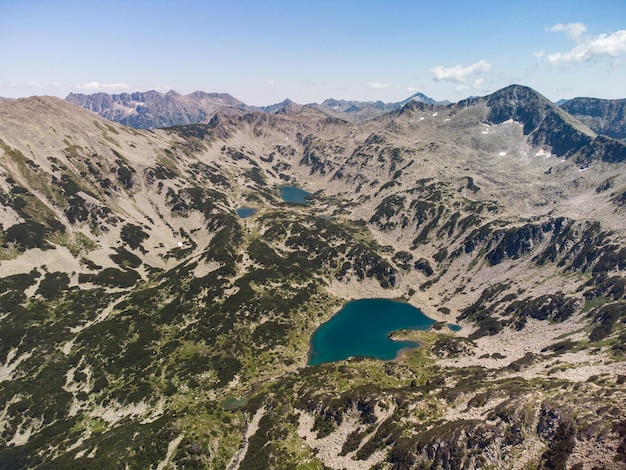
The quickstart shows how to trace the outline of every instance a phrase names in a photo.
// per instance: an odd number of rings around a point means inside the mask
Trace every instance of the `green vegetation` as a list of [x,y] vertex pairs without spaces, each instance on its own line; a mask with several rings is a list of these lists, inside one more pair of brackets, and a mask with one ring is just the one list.
[[149,236],[141,227],[134,224],[127,224],[122,227],[120,235],[121,240],[127,244],[131,249],[139,249],[143,252],[146,252],[142,245],[143,241],[149,238]]

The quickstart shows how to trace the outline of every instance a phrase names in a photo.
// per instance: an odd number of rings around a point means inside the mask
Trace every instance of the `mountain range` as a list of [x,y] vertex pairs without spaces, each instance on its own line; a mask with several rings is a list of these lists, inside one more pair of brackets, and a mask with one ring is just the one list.
[[[394,107],[329,100],[317,106],[285,102],[275,108],[253,109],[227,95],[129,94],[69,99],[34,97],[0,102],[0,468],[219,468],[416,469],[543,468],[625,468],[626,448],[626,142],[598,132],[598,123],[619,122],[616,106],[593,102],[573,108],[559,107],[531,88],[514,84],[489,95],[451,103],[435,103],[419,96]],[[437,323],[428,331],[399,330],[391,337],[421,342],[391,362],[362,357],[307,366],[310,335],[351,299],[384,298],[412,303]],[[279,192],[284,185],[300,187],[310,194],[307,205],[285,202]],[[599,121],[583,121],[597,107],[608,111]],[[185,124],[193,112],[203,122]],[[110,119],[95,115],[110,109]]]
[[[154,91],[116,94],[97,93],[89,95],[70,93],[66,100],[97,113],[101,116],[122,124],[141,129],[147,129],[199,123],[207,121],[220,109],[228,108],[245,112],[260,111],[268,113],[285,112],[297,112],[304,106],[316,108],[332,116],[355,122],[366,120],[401,108],[411,102],[416,102],[434,105],[449,105],[450,101],[437,101],[419,92],[400,102],[386,103],[381,101],[369,102],[329,99],[325,100],[320,104],[314,103],[302,105],[287,99],[279,103],[267,106],[250,106],[225,93],[216,93],[194,92],[184,96],[174,91],[163,93]],[[626,139],[626,99],[616,100],[606,100],[591,98],[576,98],[569,100],[559,100],[559,106],[595,132],[620,140]]]
[[182,95],[174,91],[164,93],[153,91],[115,94],[99,93],[88,95],[71,93],[67,96],[66,100],[97,113],[107,119],[129,126],[142,129],[164,127],[201,122],[210,117],[219,109],[225,107],[246,108],[245,104],[226,93],[216,93],[194,92],[186,95]]
[[432,104],[450,104],[446,101],[438,102],[421,93],[417,93],[399,103],[368,102],[328,99],[320,104],[314,103],[306,105],[301,105],[287,99],[280,103],[267,106],[249,106],[225,93],[216,93],[194,92],[186,95],[182,95],[174,91],[163,93],[152,90],[147,92],[126,93],[118,94],[96,93],[90,95],[70,93],[65,100],[97,113],[104,118],[135,128],[146,129],[200,123],[208,120],[220,109],[228,108],[245,112],[260,111],[268,113],[284,112],[296,112],[304,106],[316,108],[330,115],[339,116],[353,121],[367,119],[400,108],[412,100]]

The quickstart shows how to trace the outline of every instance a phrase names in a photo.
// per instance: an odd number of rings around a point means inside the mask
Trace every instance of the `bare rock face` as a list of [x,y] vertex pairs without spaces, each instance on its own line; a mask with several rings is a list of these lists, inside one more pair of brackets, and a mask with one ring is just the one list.
[[[266,112],[241,108],[227,96],[147,93],[73,98],[97,112],[126,113],[157,127],[156,116],[190,116],[202,101],[220,107],[206,122],[149,130],[126,127],[61,99],[38,97],[0,102],[0,468],[31,468],[323,468],[623,468],[626,458],[626,173],[623,142],[594,132],[529,88],[514,85],[493,94],[450,105],[415,99],[392,111],[358,122],[324,108],[287,102]],[[398,331],[391,338],[419,341],[422,346],[386,363],[364,357],[307,367],[309,336],[349,299],[369,297],[395,298],[413,303],[437,322],[429,332]],[[299,185],[311,193],[307,205],[284,202],[279,195],[282,185]],[[252,215],[240,218],[239,208],[251,209]]]
[[622,99],[610,100],[584,97],[579,97],[567,101],[560,106],[566,111],[595,132],[601,134],[617,139],[626,140],[626,99]]

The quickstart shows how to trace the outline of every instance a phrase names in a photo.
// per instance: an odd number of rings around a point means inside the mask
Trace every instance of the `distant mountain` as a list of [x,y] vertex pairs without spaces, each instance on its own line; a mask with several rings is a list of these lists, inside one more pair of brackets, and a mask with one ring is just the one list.
[[124,93],[118,94],[97,93],[89,95],[70,93],[65,100],[97,113],[104,118],[132,127],[142,129],[158,128],[202,122],[210,117],[219,109],[224,107],[247,108],[244,103],[225,93],[208,93],[197,91],[183,96],[173,90],[165,93],[152,90],[145,92]]
[[[591,130],[572,119],[557,106],[542,95],[530,88],[518,85],[511,85],[487,97],[486,102],[490,110],[488,118],[491,122],[498,124],[510,119],[523,124],[524,135],[529,135],[532,144],[538,146],[547,145],[552,148],[554,154],[570,157],[584,146],[592,142],[596,136]],[[479,102],[486,98],[478,98]]]
[[95,93],[90,95],[71,93],[65,99],[70,102],[96,113],[105,118],[134,128],[143,129],[163,128],[180,125],[200,123],[209,119],[218,111],[227,108],[249,111],[260,111],[264,113],[292,114],[302,112],[302,107],[316,108],[328,115],[356,122],[372,118],[400,108],[410,102],[419,102],[436,105],[447,105],[450,101],[437,101],[421,93],[417,93],[400,102],[386,103],[381,101],[367,102],[348,100],[327,99],[320,104],[314,103],[302,105],[288,99],[278,103],[266,106],[249,106],[226,93],[207,93],[198,91],[186,95],[182,95],[173,90],[166,93],[153,91],[115,94]]
[[[621,147],[617,145],[612,152],[604,148],[605,139],[596,139],[596,134],[602,134],[615,139],[626,140],[626,100],[603,100],[591,98],[576,98],[568,101],[562,100],[555,104],[532,89],[517,85],[512,85],[485,97],[471,97],[454,104],[447,101],[438,101],[419,92],[400,102],[366,101],[327,99],[320,104],[314,103],[302,105],[288,99],[270,106],[249,106],[228,94],[198,92],[182,95],[174,91],[163,93],[155,91],[115,94],[97,93],[90,95],[70,93],[66,100],[94,112],[107,119],[132,127],[142,129],[160,128],[206,122],[218,111],[223,113],[259,111],[269,114],[296,115],[302,113],[305,108],[318,110],[328,116],[355,123],[378,117],[394,111],[431,110],[441,106],[460,107],[481,103],[489,108],[488,120],[497,124],[511,119],[524,124],[524,133],[530,136],[530,141],[533,145],[550,147],[554,153],[568,157],[574,155],[586,146],[592,145],[584,150],[590,155],[603,155],[603,158],[621,158]],[[602,151],[593,148],[599,145],[603,147]]]
[[417,101],[410,102],[397,112],[401,114],[415,112],[435,112],[439,109],[460,111],[464,109],[480,106],[486,107],[487,111],[485,118],[486,123],[498,125],[510,121],[520,123],[530,145],[547,149],[555,155],[567,158],[574,157],[581,163],[599,159],[604,161],[621,162],[626,160],[626,145],[615,139],[599,135],[539,93],[531,88],[519,85],[511,85],[484,97],[473,97],[442,108],[435,105]]
[[418,92],[398,104],[403,105],[407,103],[412,101],[435,105],[447,105],[451,102],[447,100],[439,101],[435,100],[427,96],[420,92]]
[[366,102],[350,100],[339,100],[332,98],[324,101],[318,106],[321,108],[335,112],[348,113],[355,113],[363,110],[369,108],[375,109],[383,112],[392,110],[397,107],[397,103],[392,103],[388,104],[381,101],[380,100],[372,102]]
[[302,106],[289,99],[285,99],[285,100],[279,103],[274,104],[266,106],[261,106],[253,107],[253,109],[263,112],[268,113],[274,113],[281,110],[285,108],[296,106]]
[[8,101],[13,99],[11,98],[0,97],[0,101]]
[[366,102],[347,100],[328,99],[319,104],[312,104],[311,106],[317,107],[336,116],[340,113],[342,118],[357,122],[375,117],[401,108],[411,102],[418,102],[433,105],[446,105],[450,103],[449,101],[437,101],[421,93],[417,93],[402,101],[389,103],[378,100],[373,102],[371,101]]
[[620,99],[612,100],[583,97],[579,97],[567,101],[559,106],[563,109],[589,127],[595,132],[611,137],[622,140],[626,140],[626,99]]
[[529,135],[531,143],[536,146],[549,146],[555,154],[567,157],[576,156],[581,161],[587,161],[599,157],[605,161],[626,161],[626,146],[620,142],[596,133],[564,110],[566,106],[560,108],[533,89],[518,85],[512,85],[490,95],[486,101],[490,109],[489,119],[496,124],[511,119],[524,124],[524,134]]

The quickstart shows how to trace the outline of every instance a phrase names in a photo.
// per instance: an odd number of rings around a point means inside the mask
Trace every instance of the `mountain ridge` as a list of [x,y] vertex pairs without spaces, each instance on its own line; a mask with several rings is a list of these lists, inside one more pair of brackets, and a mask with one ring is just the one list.
[[[199,123],[209,119],[218,109],[226,107],[245,110],[256,110],[268,113],[283,112],[292,112],[300,106],[306,106],[318,108],[333,115],[349,116],[355,120],[367,119],[385,112],[397,109],[412,101],[420,101],[432,104],[448,104],[447,101],[438,102],[419,92],[400,102],[394,103],[352,101],[328,99],[321,103],[298,104],[288,98],[281,102],[266,106],[249,106],[225,93],[209,93],[198,91],[183,95],[173,90],[166,93],[151,90],[146,92],[111,94],[101,92],[88,95],[77,93],[71,93],[64,99],[68,101],[95,112],[108,119],[140,129]],[[284,110],[291,107],[291,111]]]
[[209,117],[218,109],[225,107],[245,107],[245,104],[226,93],[209,93],[198,91],[183,95],[171,90],[166,93],[151,90],[146,92],[123,93],[119,94],[96,93],[89,95],[70,93],[65,100],[95,112],[110,120],[141,129],[164,127],[201,122]]
[[[611,152],[607,152],[605,139],[598,139],[587,125],[594,129],[596,133],[623,140],[625,136],[624,100],[594,100],[577,98],[557,107],[545,97],[528,92],[530,88],[519,85],[511,85],[484,97],[471,97],[453,104],[446,101],[436,101],[419,92],[400,102],[395,103],[367,102],[328,99],[320,104],[314,103],[302,105],[287,99],[280,103],[259,107],[249,106],[227,94],[196,92],[182,95],[172,90],[165,94],[154,91],[141,93],[112,95],[101,93],[86,95],[70,93],[66,100],[91,110],[108,119],[137,128],[154,128],[205,122],[216,112],[230,107],[233,112],[255,110],[267,113],[298,114],[306,107],[316,108],[330,116],[354,122],[359,122],[377,117],[386,113],[400,110],[412,103],[420,103],[432,106],[464,106],[469,103],[487,99],[492,110],[488,119],[496,123],[505,115],[510,119],[524,120],[526,133],[530,134],[534,145],[546,144],[557,153],[569,156],[579,153],[587,156],[608,153],[612,154],[609,158],[624,159],[620,145],[611,143]],[[522,93],[527,101],[532,94],[534,112],[525,110],[514,105],[516,92]],[[589,117],[589,113],[601,113],[597,110],[590,111],[590,102],[596,108],[602,104],[604,110],[611,109],[609,121],[601,124],[598,117]],[[545,128],[552,130],[556,127],[569,130],[568,136],[560,135],[557,141]],[[574,121],[559,111],[576,110]],[[497,100],[502,100],[498,111]],[[159,102],[165,100],[165,104]]]
[[626,99],[609,100],[584,97],[578,97],[567,101],[560,106],[570,114],[598,133],[617,139],[622,140],[626,140]]

